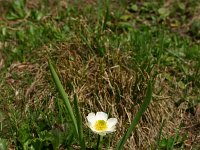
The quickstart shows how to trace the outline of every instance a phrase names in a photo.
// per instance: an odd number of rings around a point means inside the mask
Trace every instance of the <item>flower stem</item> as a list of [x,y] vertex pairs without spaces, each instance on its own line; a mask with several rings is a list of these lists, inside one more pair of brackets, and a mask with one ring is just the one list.
[[97,143],[96,150],[101,150],[102,148],[102,144],[103,136],[99,135],[98,136]]

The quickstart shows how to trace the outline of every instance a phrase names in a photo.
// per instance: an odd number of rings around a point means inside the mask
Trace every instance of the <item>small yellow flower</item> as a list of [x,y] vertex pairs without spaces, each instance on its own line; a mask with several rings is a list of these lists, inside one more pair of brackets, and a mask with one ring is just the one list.
[[110,133],[116,131],[115,127],[116,129],[117,119],[115,118],[109,118],[108,120],[108,115],[106,113],[102,112],[97,112],[95,116],[95,113],[89,113],[87,117],[88,123],[89,128],[94,132],[100,135],[107,135],[105,134]]

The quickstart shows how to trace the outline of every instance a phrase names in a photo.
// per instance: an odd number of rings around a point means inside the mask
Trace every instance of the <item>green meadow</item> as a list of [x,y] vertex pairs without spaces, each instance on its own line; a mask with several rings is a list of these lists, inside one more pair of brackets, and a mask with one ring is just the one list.
[[[97,150],[147,150],[181,150],[189,149],[196,150],[200,149],[200,2],[196,0],[158,1],[136,0],[132,1],[124,0],[115,1],[111,0],[0,0],[0,125],[0,150]],[[102,136],[93,132],[88,124],[87,115],[92,112],[104,112],[108,114],[108,118],[117,118],[116,131]],[[103,127],[106,127],[106,122],[103,122]],[[98,129],[104,129],[98,126]]]

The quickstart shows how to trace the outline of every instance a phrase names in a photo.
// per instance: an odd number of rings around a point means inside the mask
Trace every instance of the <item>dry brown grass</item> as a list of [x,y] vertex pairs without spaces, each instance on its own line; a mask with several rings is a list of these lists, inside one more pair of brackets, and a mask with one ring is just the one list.
[[[91,55],[84,46],[78,46],[68,43],[62,43],[54,49],[45,48],[52,55],[61,79],[67,92],[72,99],[73,93],[73,88],[71,88],[71,84],[73,84],[78,95],[79,101],[83,115],[86,116],[89,112],[94,111],[92,112],[101,111],[110,112],[110,115],[119,119],[118,129],[116,134],[114,136],[113,145],[122,136],[131,122],[139,107],[138,101],[135,100],[133,96],[137,95],[137,99],[143,100],[145,93],[145,84],[143,89],[137,89],[137,94],[132,90],[134,86],[137,72],[135,67],[127,69],[127,62],[130,62],[130,53],[122,54],[118,49],[115,53],[110,52],[102,58],[95,55]],[[154,95],[151,105],[142,118],[135,132],[126,145],[126,149],[139,149],[137,148],[145,149],[147,145],[154,143],[158,135],[162,120],[166,120],[163,131],[163,135],[174,135],[175,131],[183,120],[184,111],[181,109],[177,109],[174,103],[173,95],[169,95],[171,89],[169,84],[168,86],[161,75],[157,77],[157,81],[155,91],[160,89],[161,87],[165,89],[161,96]],[[43,83],[43,90],[46,91],[45,89],[49,86]],[[49,74],[47,67],[46,69],[46,73]],[[46,65],[46,61],[42,62]]]
[[[112,144],[115,144],[127,129],[139,108],[139,104],[143,99],[145,95],[145,83],[138,83],[143,84],[144,88],[142,90],[138,84],[136,92],[132,90],[135,84],[136,76],[138,73],[134,67],[127,69],[128,61],[129,63],[131,58],[129,52],[124,54],[117,50],[114,52],[108,52],[103,58],[96,55],[91,55],[84,46],[69,44],[71,43],[60,43],[54,48],[44,47],[34,55],[38,55],[38,59],[35,64],[27,63],[16,63],[11,66],[6,77],[7,84],[13,88],[13,92],[15,98],[14,102],[15,108],[20,107],[26,115],[27,108],[29,107],[37,109],[37,107],[43,107],[44,97],[49,97],[49,109],[55,108],[54,104],[55,98],[55,90],[49,82],[51,79],[45,55],[47,52],[51,55],[54,61],[63,84],[67,92],[72,99],[73,95],[73,89],[70,84],[73,84],[78,95],[80,106],[84,117],[90,112],[103,111],[110,112],[110,116],[118,118],[119,122],[117,131],[114,135]],[[188,122],[189,115],[187,117],[183,108],[177,108],[174,104],[174,95],[171,93],[174,92],[163,76],[161,74],[157,76],[154,92],[164,87],[164,92],[159,95],[154,94],[152,103],[142,118],[135,131],[128,141],[126,145],[125,149],[146,149],[150,144],[154,143],[158,135],[162,120],[166,120],[163,131],[163,135],[167,136],[175,134],[175,130],[179,127],[180,123]],[[33,76],[33,80],[27,82],[25,75],[27,73]],[[12,75],[13,73],[19,77],[15,80]],[[200,136],[196,136],[197,139],[193,139],[193,141],[197,140]],[[134,97],[135,95],[137,98],[137,102]],[[148,76],[146,76],[146,80],[148,80]],[[177,97],[179,94],[175,93]],[[194,133],[189,131],[189,133]]]
[[[149,79],[149,74],[142,74],[139,72],[137,67],[131,64],[131,52],[123,52],[119,49],[112,51],[108,50],[105,56],[101,57],[90,52],[86,46],[82,43],[80,39],[74,39],[74,41],[63,43],[58,43],[52,46],[44,46],[32,54],[38,57],[34,62],[21,63],[15,62],[8,68],[8,72],[5,76],[5,81],[0,81],[0,91],[3,91],[2,97],[6,97],[9,99],[8,103],[4,102],[0,109],[7,113],[12,106],[15,109],[21,109],[24,116],[26,112],[30,106],[33,110],[39,107],[44,107],[44,97],[48,98],[49,100],[47,105],[49,109],[56,109],[54,104],[56,99],[57,94],[52,82],[47,62],[47,53],[51,57],[55,64],[63,84],[67,92],[72,99],[74,92],[72,85],[73,84],[79,99],[79,103],[84,117],[90,112],[103,111],[110,112],[110,116],[118,118],[119,122],[117,131],[113,136],[112,146],[120,139],[120,138],[129,126],[139,108],[140,103],[145,96],[146,84]],[[174,103],[184,92],[178,87],[174,90],[166,80],[164,74],[170,71],[166,68],[159,70],[161,68],[156,68],[161,73],[157,76],[154,90],[152,103],[142,118],[135,131],[126,144],[125,149],[146,149],[155,142],[159,132],[162,120],[166,120],[163,130],[163,135],[166,136],[176,135],[175,131],[181,123],[186,125],[180,130],[183,135],[188,131],[189,133],[189,140],[185,141],[189,149],[194,141],[197,143],[200,139],[199,134],[199,121],[191,114],[186,112],[186,108],[187,102],[182,103],[180,107],[176,107]],[[135,86],[136,77],[141,75],[145,79]],[[161,94],[157,95],[155,94],[162,88],[164,89]],[[36,7],[33,3],[28,3],[29,7]],[[198,106],[197,112],[199,112],[199,108]],[[177,79],[174,76],[174,81]],[[30,82],[30,75],[32,80]],[[10,91],[7,89],[13,89]]]

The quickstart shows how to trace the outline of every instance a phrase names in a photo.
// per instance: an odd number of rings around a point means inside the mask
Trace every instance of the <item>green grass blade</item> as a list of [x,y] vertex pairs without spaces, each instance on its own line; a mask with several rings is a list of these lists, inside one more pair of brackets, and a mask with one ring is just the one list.
[[163,128],[166,120],[163,120],[161,124],[160,130],[157,138],[156,148],[154,149],[158,150],[159,148],[161,137]]
[[110,16],[110,10],[109,5],[110,7],[110,1],[108,0],[106,0],[106,7],[105,5],[106,9],[106,12],[104,18],[102,30],[105,30],[106,26],[106,24],[109,20]]
[[169,149],[172,150],[174,149],[175,142],[177,141],[179,134],[179,129],[180,128],[176,129],[176,134],[173,140],[173,142]]
[[61,83],[61,81],[60,81],[58,76],[51,62],[51,60],[48,60],[48,62],[51,74],[53,79],[60,94],[69,113],[70,117],[71,118],[76,130],[77,134],[77,136],[79,135],[78,130],[76,119],[73,112],[71,105],[69,101],[68,96],[65,91]]
[[85,44],[87,45],[92,52],[94,51],[91,45],[85,36],[81,33],[80,32],[80,36]]
[[74,102],[75,110],[77,121],[78,130],[79,132],[78,131],[79,135],[79,139],[81,147],[81,150],[85,150],[86,149],[85,142],[83,134],[83,133],[82,118],[79,107],[78,106],[78,99],[76,93],[74,96]]
[[123,147],[125,143],[135,129],[135,128],[139,121],[141,117],[149,105],[152,97],[152,86],[150,82],[147,89],[146,99],[145,97],[145,99],[141,106],[141,107],[138,112],[137,112],[135,117],[127,131],[123,136],[120,141],[119,141],[117,145],[116,150],[120,150],[124,148]]

